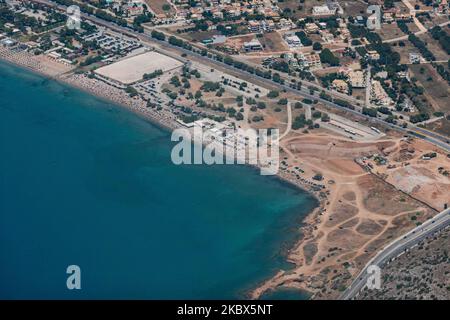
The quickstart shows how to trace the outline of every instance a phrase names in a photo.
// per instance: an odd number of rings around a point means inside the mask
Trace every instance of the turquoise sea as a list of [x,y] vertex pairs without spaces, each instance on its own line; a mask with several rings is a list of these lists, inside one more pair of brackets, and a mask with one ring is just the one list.
[[[282,267],[286,268],[285,251],[299,236],[297,229],[302,220],[317,204],[311,196],[272,177],[260,176],[258,170],[245,166],[207,165],[174,166],[170,160],[170,134],[125,109],[78,90],[0,61],[0,299],[30,298],[35,299],[183,299],[244,298],[246,291]],[[68,290],[66,286],[66,267],[73,264],[81,267],[81,290]],[[296,291],[295,298],[307,298]]]

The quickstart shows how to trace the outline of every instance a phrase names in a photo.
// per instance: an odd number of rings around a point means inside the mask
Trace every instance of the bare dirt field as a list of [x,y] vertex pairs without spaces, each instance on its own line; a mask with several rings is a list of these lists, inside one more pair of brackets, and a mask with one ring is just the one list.
[[[383,140],[372,142],[357,142],[331,135],[326,130],[320,129],[307,134],[291,134],[282,141],[282,149],[288,166],[285,170],[295,172],[301,179],[322,185],[323,209],[314,215],[309,217],[308,226],[302,229],[305,238],[290,253],[289,260],[298,266],[292,271],[281,272],[254,291],[252,296],[257,297],[263,292],[280,285],[309,290],[315,299],[327,298],[337,298],[352,278],[381,246],[435,214],[434,206],[450,194],[450,181],[442,174],[448,166],[446,155],[442,154],[426,163],[432,174],[424,171],[419,172],[429,180],[418,178],[417,183],[422,189],[414,187],[410,190],[403,185],[418,173],[397,171],[394,175],[387,169],[388,165],[376,166],[374,161],[372,172],[368,171],[364,165],[357,163],[355,159],[373,159],[378,155],[386,157],[390,165],[396,158],[398,167],[411,163],[411,168],[423,164],[416,163],[422,154],[434,149],[431,145],[413,140],[406,142],[396,137],[389,137]],[[403,154],[406,143],[410,152],[414,149],[414,156],[404,160]],[[319,181],[313,181],[317,173],[323,178]],[[425,190],[430,192],[430,196],[422,196]]]
[[[172,16],[176,13],[175,12],[172,6],[165,0],[146,0],[147,5],[157,14],[165,14],[168,16]],[[168,8],[170,7],[170,10],[164,10],[163,8],[167,7],[165,6],[169,6]]]
[[438,133],[448,136],[450,136],[450,120],[444,119],[440,119],[442,120],[435,121],[431,123],[426,125],[426,129],[427,128]]
[[422,34],[419,36],[421,40],[425,42],[428,49],[435,55],[436,59],[436,60],[440,61],[442,60],[447,61],[450,57],[442,48],[438,41],[432,38],[430,34],[428,33],[424,33],[426,34]]
[[[359,15],[364,16],[368,16],[367,10],[368,6],[369,5],[361,1],[353,0],[345,0],[343,1],[339,1],[344,11],[344,16],[349,17],[347,16],[352,16],[354,17]],[[372,0],[368,2],[371,3],[375,3]]]
[[396,23],[392,23],[390,24],[383,24],[381,29],[377,31],[377,32],[383,40],[387,40],[403,36],[405,36],[405,32],[404,34],[399,28]]
[[[450,204],[450,158],[443,152],[432,146],[416,140],[405,140],[400,143],[398,148],[386,157],[387,163],[383,165],[379,165],[375,161],[367,160],[373,167],[372,171],[389,183],[393,185],[399,190],[427,204],[437,210],[443,210],[446,204]],[[430,160],[423,160],[422,155],[436,151],[436,157]]]
[[263,37],[259,39],[261,43],[264,47],[265,51],[274,52],[284,51],[289,50],[289,48],[278,32],[272,32],[268,33],[264,33]]
[[[393,50],[399,53],[401,58],[400,61],[401,64],[406,64],[410,63],[409,56],[410,53],[419,53],[418,49],[410,42],[407,40],[402,40],[402,41],[394,43],[392,45]],[[400,42],[404,44],[404,47],[399,44]]]
[[218,35],[220,33],[216,30],[211,30],[209,31],[204,31],[192,32],[182,33],[181,36],[182,37],[186,39],[195,42],[199,42],[208,39],[212,38],[214,35]]
[[424,22],[421,23],[427,28],[431,28],[440,24],[444,23],[448,21],[448,17],[445,15],[441,15],[439,16],[432,16],[431,19],[425,19],[421,18],[419,19]]
[[320,0],[312,0],[304,1],[304,3],[301,3],[297,0],[285,0],[282,2],[278,2],[278,6],[282,11],[286,9],[287,9],[291,10],[292,16],[293,17],[297,19],[304,18],[311,16],[312,10],[313,7],[322,4]]

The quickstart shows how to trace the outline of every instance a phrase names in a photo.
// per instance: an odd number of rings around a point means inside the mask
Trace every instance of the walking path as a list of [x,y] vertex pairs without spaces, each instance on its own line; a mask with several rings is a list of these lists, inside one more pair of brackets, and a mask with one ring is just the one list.
[[292,127],[292,112],[291,103],[292,102],[288,101],[287,106],[287,114],[288,118],[287,127],[284,133],[280,136],[279,140],[283,139],[290,131]]

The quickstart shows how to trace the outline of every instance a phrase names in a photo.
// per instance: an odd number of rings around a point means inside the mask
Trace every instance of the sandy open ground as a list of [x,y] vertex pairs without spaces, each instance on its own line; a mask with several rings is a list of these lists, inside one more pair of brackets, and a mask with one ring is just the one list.
[[[282,143],[283,154],[287,163],[286,171],[293,172],[301,179],[309,182],[322,184],[323,188],[316,193],[321,201],[322,207],[307,218],[306,226],[301,229],[304,237],[290,253],[288,259],[297,266],[293,270],[280,272],[272,279],[264,283],[252,293],[252,298],[256,298],[266,291],[280,286],[304,289],[311,292],[316,299],[331,298],[338,298],[340,294],[367,262],[380,248],[399,235],[413,228],[418,222],[422,222],[437,213],[445,202],[450,203],[450,179],[440,173],[450,170],[450,158],[427,143],[395,137],[387,137],[382,140],[366,142],[359,142],[344,138],[339,138],[321,129],[322,133],[289,135]],[[406,145],[415,152],[414,158],[403,158],[399,156]],[[421,160],[421,155],[429,151],[438,151],[438,156],[430,161]],[[374,161],[374,154],[387,158],[387,164],[377,166]],[[356,160],[372,161],[373,170]],[[324,179],[318,182],[311,178],[320,172]]]
[[152,73],[157,70],[161,70],[165,72],[181,67],[183,64],[179,61],[167,56],[166,56],[153,51],[152,52],[148,52],[122,60],[112,64],[100,68],[95,71],[98,74],[107,78],[115,80],[123,84],[130,84],[142,80],[144,74]]

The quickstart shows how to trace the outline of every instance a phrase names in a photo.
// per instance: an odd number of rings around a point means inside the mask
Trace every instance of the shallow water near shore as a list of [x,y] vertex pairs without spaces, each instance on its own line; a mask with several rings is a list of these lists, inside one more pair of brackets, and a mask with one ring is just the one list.
[[[245,166],[174,166],[170,160],[171,147],[170,134],[125,109],[76,89],[0,61],[0,298],[57,299],[221,299],[245,297],[245,292],[280,269],[290,267],[285,261],[285,252],[299,237],[298,228],[303,218],[318,205],[313,197],[274,178],[261,176],[256,169]],[[77,264],[81,269],[81,290],[68,290],[66,286],[66,267]],[[302,295],[295,294],[296,298],[308,298]]]

